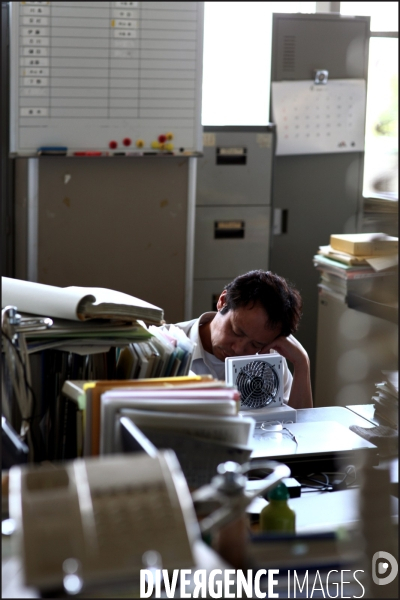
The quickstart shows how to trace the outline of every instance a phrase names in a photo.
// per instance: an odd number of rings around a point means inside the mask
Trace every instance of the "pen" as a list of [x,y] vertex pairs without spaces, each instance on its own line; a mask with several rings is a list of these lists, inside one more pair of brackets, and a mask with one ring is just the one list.
[[79,152],[74,152],[74,156],[101,156],[103,153],[100,151],[77,151]]

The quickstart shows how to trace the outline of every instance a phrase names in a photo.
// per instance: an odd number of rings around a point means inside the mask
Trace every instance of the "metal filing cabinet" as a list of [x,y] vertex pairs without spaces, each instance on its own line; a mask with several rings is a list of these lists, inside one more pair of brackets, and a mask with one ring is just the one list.
[[204,156],[198,160],[197,180],[193,299],[193,317],[209,310],[214,310],[216,300],[226,284],[238,275],[253,269],[268,269],[271,233],[271,202],[272,168],[274,149],[275,127],[271,124],[266,126],[230,127],[204,127]]
[[318,321],[316,367],[315,406],[343,406],[355,404],[368,404],[376,390],[375,384],[382,381],[382,370],[398,370],[398,325],[382,318],[349,308],[343,301],[323,292],[318,295]]
[[[282,215],[282,226],[274,236],[270,260],[271,270],[288,279],[299,289],[303,299],[303,315],[297,337],[308,353],[310,359],[312,383],[314,384],[317,349],[317,323],[318,303],[317,286],[319,275],[313,265],[312,258],[319,246],[329,244],[330,233],[345,233],[359,231],[358,225],[362,209],[362,196],[363,152],[276,155],[274,163],[273,201],[275,217]],[[327,87],[331,81],[345,79],[367,79],[368,67],[369,17],[356,17],[330,13],[300,14],[274,13],[273,20],[271,70],[271,82],[315,80],[314,69],[323,69],[329,72]],[[277,138],[281,134],[277,125]]]

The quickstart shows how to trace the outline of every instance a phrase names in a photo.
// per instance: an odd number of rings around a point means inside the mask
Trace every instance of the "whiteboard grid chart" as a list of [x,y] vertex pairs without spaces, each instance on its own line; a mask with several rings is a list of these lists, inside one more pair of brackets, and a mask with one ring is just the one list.
[[67,147],[69,151],[84,150],[119,151],[151,150],[160,135],[172,134],[173,151],[198,152],[202,150],[201,127],[201,98],[204,2],[52,2],[11,2],[11,60],[12,70],[11,93],[11,153],[33,155],[42,146]]

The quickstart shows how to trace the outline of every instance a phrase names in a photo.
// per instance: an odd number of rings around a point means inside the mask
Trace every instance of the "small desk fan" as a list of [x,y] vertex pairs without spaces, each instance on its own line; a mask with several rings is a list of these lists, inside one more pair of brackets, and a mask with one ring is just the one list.
[[275,352],[263,355],[228,357],[225,361],[225,372],[227,384],[236,386],[241,395],[241,413],[247,416],[253,416],[257,421],[284,420],[296,421],[296,411],[288,407],[283,401],[283,387],[282,356]]

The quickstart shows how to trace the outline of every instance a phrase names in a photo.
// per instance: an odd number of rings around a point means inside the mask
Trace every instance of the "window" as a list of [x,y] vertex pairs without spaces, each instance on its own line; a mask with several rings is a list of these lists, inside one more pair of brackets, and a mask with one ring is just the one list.
[[203,98],[202,125],[266,125],[269,120],[271,57],[272,12],[314,12],[339,3],[341,15],[371,16],[371,36],[369,54],[364,181],[363,192],[366,197],[384,195],[397,198],[398,170],[398,2],[351,2],[329,3],[303,2],[205,2],[204,54],[203,71]]
[[316,2],[205,2],[202,123],[206,125],[266,125],[269,121],[269,109],[271,58],[272,12],[315,12]]
[[389,197],[398,198],[398,188],[398,2],[340,2],[341,15],[371,16],[371,34],[369,56],[365,151],[365,158],[363,192],[364,197],[384,195]]

